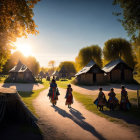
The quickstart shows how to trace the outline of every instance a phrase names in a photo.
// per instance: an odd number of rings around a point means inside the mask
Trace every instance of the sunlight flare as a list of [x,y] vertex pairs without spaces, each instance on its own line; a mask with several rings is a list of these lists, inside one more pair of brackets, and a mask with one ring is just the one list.
[[24,43],[15,43],[16,49],[17,50],[21,52],[24,56],[28,56],[32,55],[32,48],[30,44]]

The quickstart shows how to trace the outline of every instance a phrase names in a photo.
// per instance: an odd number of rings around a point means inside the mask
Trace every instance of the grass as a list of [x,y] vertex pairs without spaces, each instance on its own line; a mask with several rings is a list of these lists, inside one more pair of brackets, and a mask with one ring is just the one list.
[[[120,111],[119,112],[119,108],[117,111],[112,112],[111,113],[107,107],[104,107],[104,111],[102,112],[98,110],[96,105],[92,103],[94,102],[93,101],[97,98],[97,95],[84,95],[74,91],[73,94],[76,100],[83,104],[84,105],[86,109],[96,114],[109,120],[109,121],[121,123],[121,124],[124,123],[125,118],[130,117],[136,118],[139,119],[140,117],[140,109],[137,108],[137,93],[135,92],[130,92],[128,93],[129,101],[131,102],[132,106],[130,110],[126,112]],[[65,89],[67,86],[71,81],[59,81],[57,82],[58,86],[59,87],[60,87]],[[119,100],[120,102],[120,94],[117,94],[116,96]],[[107,99],[109,98],[107,97],[106,97]]]
[[4,83],[4,81],[5,81],[7,77],[0,77],[0,83]]
[[68,80],[62,81],[58,80],[60,81],[56,81],[56,82],[58,86],[58,87],[66,89],[68,84],[70,84],[72,80]]
[[[97,98],[97,95],[84,95],[77,92],[73,92],[73,94],[76,100],[83,104],[87,110],[88,110],[98,115],[107,119],[112,122],[117,122],[123,124],[125,124],[126,126],[125,120],[127,123],[126,118],[129,117],[133,117],[134,120],[140,118],[140,109],[138,109],[136,105],[137,97],[136,93],[132,92],[130,92],[128,93],[130,102],[131,102],[132,106],[132,108],[128,111],[125,112],[117,110],[117,111],[112,112],[111,113],[107,107],[104,107],[104,111],[100,111],[98,110],[96,105],[92,103],[94,102],[93,101]],[[117,94],[117,97],[120,101],[120,96],[121,95]]]
[[42,83],[44,86],[44,88],[38,90],[34,90],[30,92],[26,92],[18,91],[18,92],[20,95],[23,101],[32,113],[37,116],[37,113],[36,115],[35,110],[32,103],[33,101],[39,94],[41,92],[47,88],[49,87],[49,81],[47,81],[44,79],[43,78]]

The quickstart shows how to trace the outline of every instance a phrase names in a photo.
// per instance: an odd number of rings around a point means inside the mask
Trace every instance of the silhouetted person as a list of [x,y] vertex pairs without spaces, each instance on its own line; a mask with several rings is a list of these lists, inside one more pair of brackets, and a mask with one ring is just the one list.
[[66,94],[65,99],[66,97],[66,101],[65,105],[68,105],[68,108],[71,108],[71,104],[73,104],[73,98],[71,85],[69,84],[67,88]]
[[108,95],[109,97],[108,102],[110,110],[110,111],[113,110],[113,112],[115,108],[118,103],[118,99],[115,97],[116,95],[113,88],[112,87]]
[[106,104],[107,103],[105,95],[102,91],[102,88],[99,88],[99,93],[97,99],[93,102],[97,105],[97,109],[99,106],[100,109],[98,110],[103,111],[103,108]]
[[122,86],[121,89],[121,95],[120,108],[121,110],[125,110],[125,111],[130,109],[130,104],[128,98],[128,94],[124,86]]
[[59,91],[57,87],[57,85],[54,79],[53,78],[51,84],[50,82],[50,87],[48,95],[50,99],[50,101],[54,107],[56,105],[58,98],[59,94],[60,95]]

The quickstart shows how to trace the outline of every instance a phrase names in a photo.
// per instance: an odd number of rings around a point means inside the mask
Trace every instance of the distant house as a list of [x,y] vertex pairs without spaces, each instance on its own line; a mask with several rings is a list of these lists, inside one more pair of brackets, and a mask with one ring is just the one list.
[[39,71],[41,72],[37,75],[40,76],[38,77],[45,78],[45,75],[43,71]]
[[59,77],[59,72],[58,71],[54,71],[52,75],[52,76],[56,76]]
[[102,70],[106,72],[107,76],[105,77],[107,77],[107,81],[110,82],[131,82],[133,79],[133,69],[126,64],[123,60],[119,59],[112,61],[105,66]]
[[9,71],[9,75],[8,80],[10,80],[12,82],[35,82],[35,79],[32,73],[26,65],[22,64],[22,63],[20,60],[16,66],[15,66]]
[[100,68],[92,59],[84,68],[75,75],[78,83],[81,84],[91,84],[91,85],[93,84],[104,83],[104,71],[100,69]]
[[49,77],[49,73],[47,72],[43,75],[46,77],[44,78]]

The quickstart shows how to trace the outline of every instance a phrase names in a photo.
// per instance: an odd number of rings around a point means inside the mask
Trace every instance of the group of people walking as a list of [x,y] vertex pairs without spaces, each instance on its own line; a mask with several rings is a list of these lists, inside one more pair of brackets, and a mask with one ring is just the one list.
[[108,102],[102,88],[99,88],[99,93],[97,98],[94,102],[94,104],[98,105],[97,106],[97,109],[99,106],[99,110],[102,111],[103,111],[103,107],[106,106],[110,108],[110,110],[115,111],[113,110],[117,107],[115,106],[118,106],[118,104],[121,110],[129,110],[131,105],[128,99],[128,94],[124,86],[122,86],[121,89],[121,96],[120,105],[119,103],[119,101],[116,97],[116,95],[113,88],[111,88],[109,93],[108,94],[109,97]]
[[[114,111],[115,108],[119,105],[120,109],[123,110],[129,110],[131,105],[128,99],[128,94],[124,86],[122,86],[121,89],[121,99],[119,104],[119,101],[116,97],[116,93],[115,93],[113,88],[111,88],[109,94],[108,92],[109,99],[107,100],[102,88],[99,88],[99,93],[97,99],[93,103],[97,105],[97,109],[99,106],[99,110],[102,111],[103,111],[103,107],[106,106],[110,108],[110,110]],[[60,94],[56,83],[55,78],[53,78],[50,84],[50,87],[48,95],[51,103],[52,103],[53,106],[55,106],[57,102],[58,98],[58,97]],[[65,105],[68,105],[68,108],[71,108],[71,104],[73,104],[73,98],[71,85],[69,84],[67,88],[65,98],[66,100]]]
[[[51,103],[52,103],[53,106],[55,106],[57,102],[58,98],[58,97],[60,94],[56,83],[55,78],[53,78],[50,84],[50,87],[48,95]],[[73,98],[71,85],[69,84],[67,88],[65,98],[66,100],[65,105],[68,105],[68,108],[71,108],[71,104],[73,104]]]

